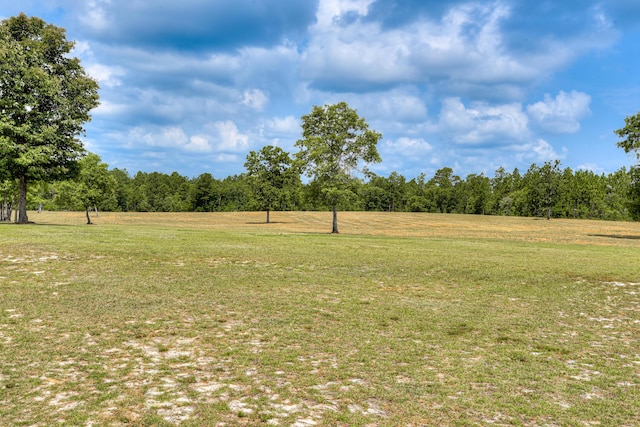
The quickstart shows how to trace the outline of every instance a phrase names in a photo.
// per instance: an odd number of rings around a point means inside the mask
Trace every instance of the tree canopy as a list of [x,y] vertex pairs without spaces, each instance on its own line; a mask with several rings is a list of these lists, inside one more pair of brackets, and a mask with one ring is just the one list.
[[248,154],[244,165],[247,170],[248,179],[261,210],[265,210],[267,213],[266,223],[270,223],[270,211],[274,209],[280,208],[286,204],[286,200],[291,194],[290,189],[300,182],[300,175],[288,153],[281,148],[274,146],[266,146],[257,152],[252,151]]
[[625,125],[623,128],[613,131],[621,138],[625,138],[617,143],[618,147],[623,148],[626,154],[634,150],[638,159],[640,162],[640,111],[636,115],[625,117]]
[[65,30],[45,22],[39,18],[22,14],[0,22],[0,169],[4,169],[10,177],[17,180],[20,188],[18,223],[28,222],[26,207],[27,184],[31,181],[40,180],[47,181],[65,178],[77,172],[77,162],[84,152],[83,144],[78,138],[84,131],[83,124],[90,120],[89,111],[98,105],[98,83],[86,74],[78,59],[69,57],[75,43],[66,39]]
[[89,213],[92,208],[97,209],[97,205],[115,199],[116,178],[108,172],[108,165],[102,161],[100,157],[94,153],[90,153],[79,161],[79,173],[74,181],[68,180],[60,183],[56,196],[59,204],[73,210],[78,207],[85,209],[87,224],[92,224]]
[[310,114],[302,116],[303,139],[298,140],[295,145],[301,150],[295,155],[307,176],[312,177],[321,187],[321,191],[332,207],[333,213],[333,224],[332,233],[338,233],[337,208],[339,202],[353,194],[348,185],[353,173],[361,163],[365,164],[361,171],[366,172],[366,163],[376,163],[381,161],[377,148],[377,144],[383,135],[379,133],[369,129],[365,119],[361,117],[343,101],[335,105],[314,106]]

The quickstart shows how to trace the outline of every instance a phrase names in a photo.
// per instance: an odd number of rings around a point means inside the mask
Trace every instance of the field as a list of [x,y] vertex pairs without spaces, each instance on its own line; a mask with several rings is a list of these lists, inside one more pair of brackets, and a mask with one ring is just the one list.
[[331,235],[331,213],[271,213],[272,224],[264,224],[265,213],[100,214],[89,227],[82,213],[31,213],[32,225],[0,224],[0,426],[54,426],[237,426],[636,426],[640,425],[640,223],[400,213],[339,213],[341,235]]

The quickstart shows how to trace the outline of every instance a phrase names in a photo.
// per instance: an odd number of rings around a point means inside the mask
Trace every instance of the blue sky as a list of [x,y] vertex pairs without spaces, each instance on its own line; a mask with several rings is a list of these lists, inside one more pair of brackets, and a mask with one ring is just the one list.
[[208,171],[218,178],[241,173],[247,152],[275,144],[293,154],[295,141],[301,137],[300,118],[315,106],[345,101],[383,135],[378,147],[383,161],[371,168],[381,176],[396,171],[410,179],[423,172],[430,178],[437,169],[447,166],[463,177],[474,172],[492,176],[497,168],[526,170],[531,164],[560,159],[564,167],[608,173],[635,163],[635,158],[616,147],[615,130],[624,126],[624,118],[640,111],[640,8],[638,0],[501,0],[493,1],[355,0],[153,0],[26,0],[0,3],[0,19],[24,12],[67,29],[67,38],[77,41],[74,56],[80,57],[86,70],[100,82],[101,104],[86,127],[85,146],[114,168],[125,168],[132,174],[138,171],[178,172],[191,178]]

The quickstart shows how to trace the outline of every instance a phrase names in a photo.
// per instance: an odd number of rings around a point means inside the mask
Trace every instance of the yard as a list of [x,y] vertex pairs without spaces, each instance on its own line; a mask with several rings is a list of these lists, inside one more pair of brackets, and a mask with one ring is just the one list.
[[265,425],[288,426],[634,426],[640,424],[640,223],[456,215],[340,212],[340,235],[331,235],[331,212],[271,212],[272,224],[264,224],[265,213],[192,213],[166,214],[100,213],[93,226],[84,225],[84,213],[29,213],[34,225],[0,224],[0,425],[51,426],[155,425],[208,426]]

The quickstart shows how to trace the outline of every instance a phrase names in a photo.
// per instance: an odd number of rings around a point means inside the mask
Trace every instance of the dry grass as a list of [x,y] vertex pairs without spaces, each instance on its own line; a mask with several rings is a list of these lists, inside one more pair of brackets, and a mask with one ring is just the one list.
[[[359,212],[339,212],[339,226],[342,234],[402,237],[461,238],[499,239],[513,241],[587,244],[591,245],[640,246],[640,223],[588,220],[554,219],[549,221],[537,218],[411,213]],[[245,231],[258,230],[263,233],[265,225],[273,232],[292,233],[328,233],[331,229],[331,212],[274,212],[271,216],[271,224],[265,224],[265,214],[261,212],[227,213],[112,213],[106,212],[93,219],[99,225],[114,225],[170,227],[177,226],[198,229],[212,229]],[[85,221],[83,213],[45,213],[40,214],[32,213],[29,218],[40,224],[82,225]]]
[[264,213],[166,214],[100,214],[94,226],[83,225],[83,213],[30,213],[35,226],[0,225],[0,356],[0,425],[150,425],[217,426],[253,425],[428,426],[516,425],[529,426],[634,426],[640,418],[640,297],[640,224],[424,214],[339,213],[342,236],[329,236],[331,213],[275,213],[267,226]]

